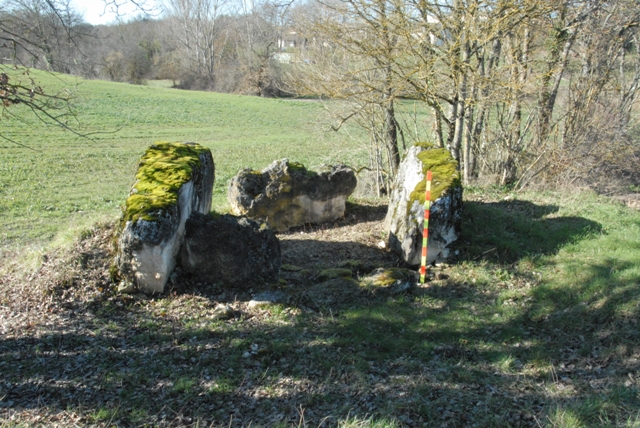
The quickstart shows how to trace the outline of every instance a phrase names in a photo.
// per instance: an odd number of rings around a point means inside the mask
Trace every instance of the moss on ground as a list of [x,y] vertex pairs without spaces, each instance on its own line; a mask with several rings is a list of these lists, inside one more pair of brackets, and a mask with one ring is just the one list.
[[440,148],[430,143],[421,142],[414,145],[428,149],[421,152],[417,155],[422,164],[422,170],[425,175],[425,179],[418,183],[410,195],[409,203],[407,208],[409,211],[416,200],[423,204],[425,201],[426,183],[426,177],[427,171],[431,170],[432,174],[431,193],[431,200],[432,202],[439,198],[448,188],[461,186],[460,174],[458,170],[458,162],[454,160],[449,151],[443,148]]
[[134,187],[132,193],[126,201],[123,216],[123,222],[134,221],[141,219],[150,221],[156,219],[159,212],[177,204],[179,189],[192,178],[193,169],[200,167],[200,154],[209,149],[196,144],[190,144],[163,142],[157,142],[148,148],[140,161]]

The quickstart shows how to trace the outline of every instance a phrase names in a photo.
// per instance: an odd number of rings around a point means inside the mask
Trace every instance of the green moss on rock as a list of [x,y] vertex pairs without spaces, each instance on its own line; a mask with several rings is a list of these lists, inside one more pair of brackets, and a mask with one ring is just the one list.
[[140,161],[132,193],[126,201],[123,216],[123,222],[136,221],[140,219],[151,221],[156,219],[159,212],[177,204],[180,187],[192,179],[193,169],[201,166],[200,154],[209,150],[197,144],[190,144],[163,142],[157,142],[148,148]]
[[422,164],[422,171],[425,175],[425,179],[416,185],[415,189],[412,191],[407,209],[410,210],[416,200],[423,205],[425,201],[426,181],[426,177],[427,171],[432,170],[431,197],[432,202],[439,198],[444,191],[452,187],[456,187],[461,185],[460,176],[458,169],[458,162],[454,160],[449,151],[443,148],[437,148],[434,144],[422,142],[414,145],[427,149],[420,152],[417,156]]
[[296,172],[299,173],[304,174],[310,177],[317,175],[318,174],[314,171],[308,170],[302,163],[298,162],[287,161],[287,168],[291,174]]
[[389,268],[385,269],[381,269],[371,276],[364,279],[363,281],[366,285],[378,288],[389,287],[394,285],[398,281],[407,281],[413,275],[413,271],[401,268]]
[[342,278],[352,278],[352,272],[350,269],[342,268],[330,268],[321,271],[317,276],[318,281],[326,281],[331,279]]

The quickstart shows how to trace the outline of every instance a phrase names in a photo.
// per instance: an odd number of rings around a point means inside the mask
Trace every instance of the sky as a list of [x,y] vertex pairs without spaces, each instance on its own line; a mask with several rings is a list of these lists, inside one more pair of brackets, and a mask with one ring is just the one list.
[[[75,9],[84,15],[84,20],[92,25],[109,24],[115,22],[117,15],[112,11],[110,7],[107,7],[105,12],[105,4],[104,0],[72,0],[71,2]],[[137,16],[139,13],[131,3],[128,2],[119,8],[120,15],[120,19],[127,20]],[[152,0],[146,2],[149,4],[156,4],[157,1]],[[118,0],[118,3],[125,3],[121,0]]]

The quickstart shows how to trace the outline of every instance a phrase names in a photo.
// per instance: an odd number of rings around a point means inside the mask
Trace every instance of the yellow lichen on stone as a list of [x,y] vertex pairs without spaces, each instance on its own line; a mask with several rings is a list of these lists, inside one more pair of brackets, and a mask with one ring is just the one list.
[[431,200],[432,202],[439,198],[444,191],[452,187],[456,187],[461,185],[460,176],[458,169],[458,162],[454,160],[449,151],[443,148],[438,148],[434,145],[429,143],[415,143],[416,146],[427,148],[417,155],[422,164],[422,171],[425,175],[425,179],[418,183],[410,195],[409,202],[407,209],[410,210],[416,200],[423,204],[425,203],[426,180],[427,171],[431,170],[432,174],[431,193]]
[[136,182],[131,193],[125,204],[123,216],[123,221],[154,220],[160,211],[176,204],[180,187],[192,179],[193,169],[200,166],[200,154],[208,149],[196,144],[190,144],[163,142],[157,142],[148,148],[140,161],[136,177]]

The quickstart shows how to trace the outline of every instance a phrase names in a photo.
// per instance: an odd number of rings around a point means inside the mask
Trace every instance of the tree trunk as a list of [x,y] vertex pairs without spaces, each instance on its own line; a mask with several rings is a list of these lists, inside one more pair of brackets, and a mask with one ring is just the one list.
[[400,163],[400,157],[398,145],[398,125],[395,117],[394,104],[392,99],[389,99],[385,107],[385,119],[386,139],[386,143],[389,154],[391,171],[391,175],[394,177]]

